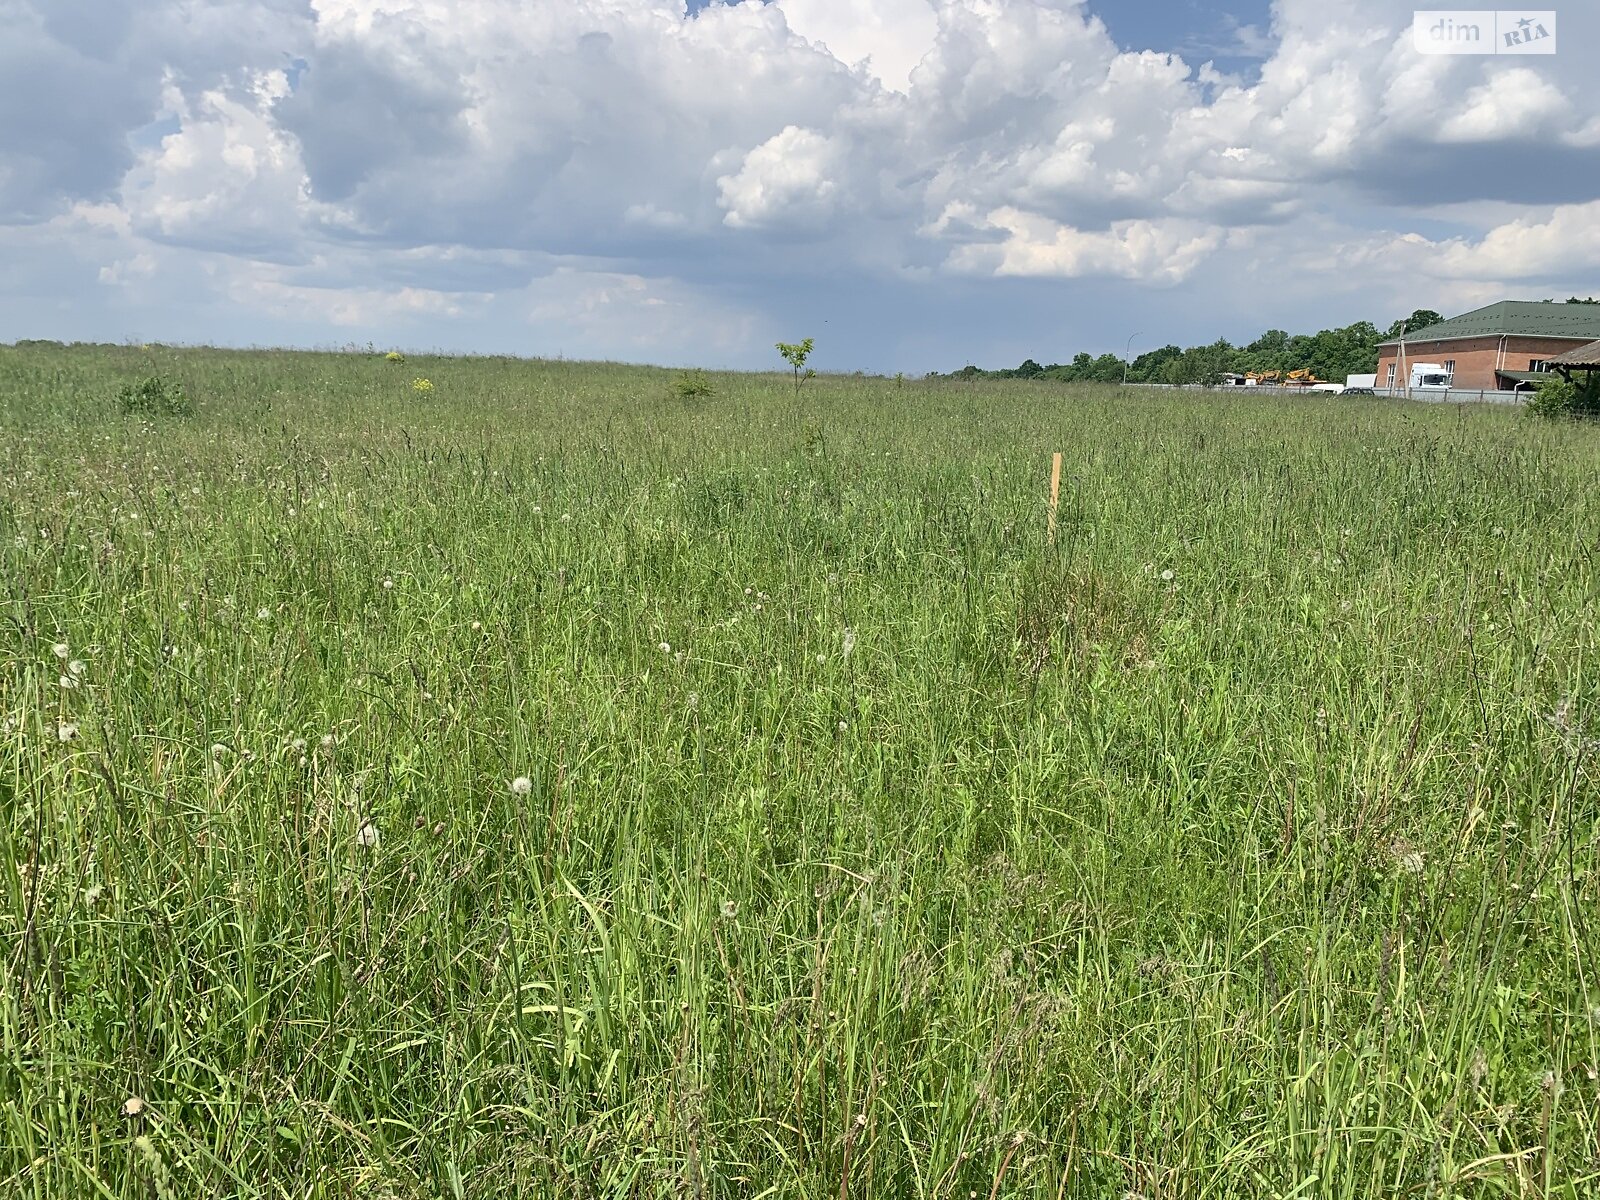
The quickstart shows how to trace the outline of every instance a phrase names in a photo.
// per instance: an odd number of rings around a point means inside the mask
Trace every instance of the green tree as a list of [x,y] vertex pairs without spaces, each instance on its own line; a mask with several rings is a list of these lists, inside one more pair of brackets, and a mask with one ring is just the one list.
[[1441,323],[1444,319],[1441,314],[1433,310],[1417,309],[1409,317],[1396,320],[1389,328],[1386,336],[1390,338],[1398,337],[1403,329],[1408,334],[1433,325]]
[[1174,344],[1164,346],[1144,353],[1134,359],[1130,365],[1128,375],[1130,380],[1141,382],[1160,382],[1163,378],[1163,371],[1167,363],[1182,356],[1184,349]]

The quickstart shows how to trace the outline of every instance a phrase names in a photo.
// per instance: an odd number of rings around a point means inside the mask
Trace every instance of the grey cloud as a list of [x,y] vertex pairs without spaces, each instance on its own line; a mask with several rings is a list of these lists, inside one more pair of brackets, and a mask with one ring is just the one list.
[[298,137],[313,192],[323,199],[345,200],[369,179],[383,174],[393,181],[411,174],[419,184],[432,165],[466,151],[467,131],[462,116],[470,101],[456,66],[440,55],[417,52],[407,61],[355,42],[341,40],[316,50],[291,93],[275,105],[275,114],[283,128]]
[[0,205],[0,220],[25,221],[42,219],[72,199],[102,200],[112,195],[133,161],[126,134],[154,117],[159,103],[159,79],[130,71],[122,63],[105,61],[57,40],[25,14],[0,13],[0,19],[10,20],[8,35],[0,44]]

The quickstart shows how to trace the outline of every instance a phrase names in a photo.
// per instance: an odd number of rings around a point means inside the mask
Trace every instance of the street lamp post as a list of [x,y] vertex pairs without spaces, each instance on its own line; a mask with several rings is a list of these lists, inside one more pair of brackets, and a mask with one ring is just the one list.
[[1129,336],[1125,345],[1123,386],[1126,387],[1129,367],[1129,354],[1131,350],[1131,342],[1135,337],[1142,336],[1142,332],[1135,332]]

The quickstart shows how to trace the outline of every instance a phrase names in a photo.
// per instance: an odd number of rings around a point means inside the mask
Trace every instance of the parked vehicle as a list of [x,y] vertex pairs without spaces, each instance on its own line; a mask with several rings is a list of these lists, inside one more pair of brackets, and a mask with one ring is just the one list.
[[1425,363],[1414,363],[1411,368],[1409,387],[1415,389],[1449,390],[1453,374],[1441,364]]

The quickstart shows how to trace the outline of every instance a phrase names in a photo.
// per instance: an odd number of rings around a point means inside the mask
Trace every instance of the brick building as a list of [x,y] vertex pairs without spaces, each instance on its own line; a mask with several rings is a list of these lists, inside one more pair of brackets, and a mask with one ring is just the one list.
[[1413,364],[1423,363],[1441,364],[1450,378],[1450,386],[1465,389],[1516,389],[1545,377],[1549,359],[1600,338],[1600,305],[1502,301],[1418,330],[1407,330],[1403,344],[1399,338],[1379,343],[1378,387],[1405,387]]

